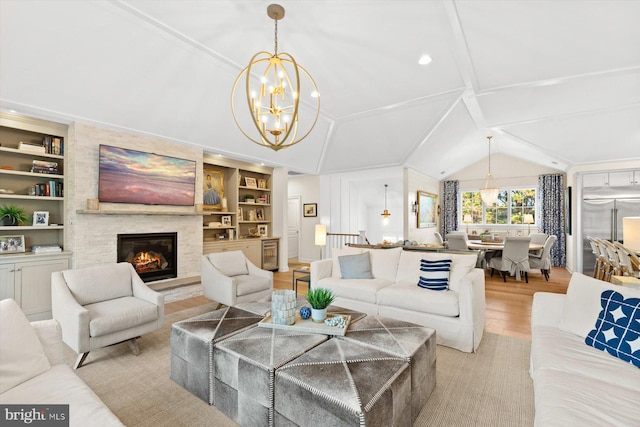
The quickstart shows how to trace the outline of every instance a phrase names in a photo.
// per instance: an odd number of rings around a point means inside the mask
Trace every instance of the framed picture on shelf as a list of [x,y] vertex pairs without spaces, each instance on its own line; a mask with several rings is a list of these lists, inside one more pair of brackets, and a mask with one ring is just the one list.
[[222,200],[224,196],[224,172],[220,170],[216,170],[205,166],[203,169],[203,209],[222,209]]
[[426,228],[435,227],[437,222],[437,195],[418,190],[418,228]]
[[266,237],[268,233],[268,226],[265,224],[260,224],[257,226],[257,230],[260,235]]
[[222,216],[221,219],[222,226],[231,226],[231,217],[230,215],[228,216]]
[[256,210],[256,214],[257,220],[262,221],[260,220],[265,220],[264,208],[259,208],[257,209]]
[[25,246],[24,235],[6,235],[4,236],[0,236],[0,253],[12,253],[25,252]]
[[313,203],[309,204],[304,204],[303,207],[303,216],[306,217],[317,217],[317,205],[316,203]]
[[262,189],[266,189],[267,188],[266,179],[258,179],[258,188]]
[[251,221],[255,221],[257,220],[256,211],[255,209],[252,209],[248,211],[248,220]]
[[257,188],[257,181],[255,178],[249,177],[245,177],[245,183],[247,187]]
[[47,211],[35,211],[33,214],[33,226],[48,226],[49,222],[49,212]]

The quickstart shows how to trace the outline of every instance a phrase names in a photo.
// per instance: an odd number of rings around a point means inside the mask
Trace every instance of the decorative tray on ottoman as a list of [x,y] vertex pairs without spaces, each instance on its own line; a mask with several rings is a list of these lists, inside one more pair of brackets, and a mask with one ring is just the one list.
[[345,327],[341,328],[336,326],[331,326],[327,325],[323,322],[319,324],[310,319],[302,319],[298,312],[295,316],[295,321],[293,325],[273,324],[271,320],[271,315],[269,315],[258,323],[258,327],[286,330],[307,333],[314,333],[330,335],[344,336],[351,320],[351,316],[343,314],[335,314],[327,313],[327,319],[334,317],[341,316],[345,321]]

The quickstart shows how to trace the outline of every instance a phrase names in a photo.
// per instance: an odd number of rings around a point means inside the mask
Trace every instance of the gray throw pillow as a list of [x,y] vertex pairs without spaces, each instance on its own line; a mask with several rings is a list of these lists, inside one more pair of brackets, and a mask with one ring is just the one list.
[[371,266],[370,257],[368,252],[361,253],[363,254],[339,256],[338,259],[340,265],[341,275],[342,279],[372,279],[373,277],[371,270]]

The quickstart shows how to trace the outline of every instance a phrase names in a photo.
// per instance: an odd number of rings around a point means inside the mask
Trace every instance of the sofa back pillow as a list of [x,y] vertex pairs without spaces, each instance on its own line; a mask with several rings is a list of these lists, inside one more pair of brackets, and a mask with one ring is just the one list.
[[341,271],[341,279],[372,279],[373,277],[371,270],[370,256],[368,252],[364,252],[360,254],[350,255],[345,255],[338,257]]
[[443,291],[448,289],[450,272],[451,259],[447,259],[436,261],[431,261],[423,259],[421,261],[421,274],[417,285],[422,288],[438,291]]
[[435,252],[419,251],[403,251],[400,256],[396,283],[410,283],[415,285],[419,281],[420,275],[421,260],[438,261],[447,259],[451,259],[449,278],[449,289],[457,292],[459,289],[459,284],[463,277],[475,267],[477,259],[477,255],[473,253],[469,255],[448,253],[444,252],[439,253]]
[[333,263],[332,268],[332,277],[338,279],[342,278],[339,260],[337,259],[341,256],[348,255],[354,255],[362,253],[362,249],[345,246],[346,247],[340,248],[331,248],[332,260]]
[[0,325],[2,329],[0,333],[0,394],[48,370],[51,366],[46,356],[41,343],[35,331],[16,302],[11,299],[0,300]]
[[399,247],[398,248],[384,249],[374,249],[366,250],[370,255],[371,266],[373,278],[379,279],[383,279],[395,282],[397,274],[399,261],[403,248]]
[[76,301],[81,305],[85,305],[94,303],[133,295],[131,277],[133,268],[131,264],[127,262],[122,262],[115,264],[111,263],[107,264],[73,270],[66,270],[61,272],[65,281]]
[[626,298],[640,298],[640,290],[636,290],[631,288],[615,285],[596,279],[592,278],[576,272],[572,274],[567,291],[564,309],[561,319],[558,326],[561,330],[586,338],[589,332],[593,329],[599,314],[602,309],[601,304],[601,297],[603,291],[610,290],[614,290],[620,293]]
[[613,290],[607,290],[601,293],[600,303],[601,309],[594,327],[588,334],[585,340],[585,344],[606,352],[613,356],[640,368],[640,298],[626,298],[620,293]]

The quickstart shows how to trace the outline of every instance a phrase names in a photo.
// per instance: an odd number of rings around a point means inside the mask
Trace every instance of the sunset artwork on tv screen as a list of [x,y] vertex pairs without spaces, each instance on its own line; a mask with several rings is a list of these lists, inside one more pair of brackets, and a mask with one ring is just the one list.
[[99,197],[100,202],[162,205],[193,206],[195,199],[196,161],[104,145],[100,145],[99,152]]

